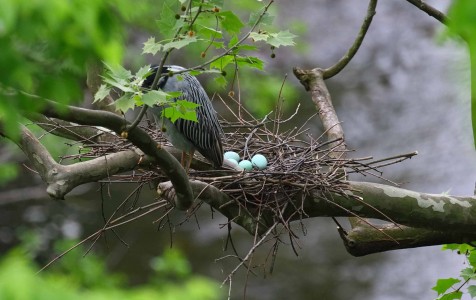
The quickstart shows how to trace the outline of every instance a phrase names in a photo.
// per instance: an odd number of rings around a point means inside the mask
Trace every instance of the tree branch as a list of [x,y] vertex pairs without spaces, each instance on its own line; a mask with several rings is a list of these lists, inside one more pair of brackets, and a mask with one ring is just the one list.
[[138,150],[131,150],[119,152],[107,155],[94,159],[65,166],[58,163],[53,159],[48,151],[28,129],[22,125],[20,139],[17,144],[27,156],[40,176],[47,185],[47,194],[51,197],[57,199],[64,199],[65,195],[73,189],[81,184],[93,182],[103,179],[115,174],[135,169],[139,166],[147,166],[151,164],[150,157],[142,160],[142,153]]
[[338,216],[350,216],[349,212],[343,210],[343,208],[352,212],[363,218],[372,218],[386,220],[384,214],[399,224],[413,227],[444,231],[476,232],[476,196],[470,196],[464,197],[441,194],[427,194],[376,183],[347,181],[353,196],[358,196],[360,200],[335,194],[313,194],[304,201],[304,212],[311,217],[318,217],[327,215]]
[[[439,245],[451,243],[468,243],[476,240],[476,234],[472,232],[448,231],[441,231],[403,226],[395,226],[394,224],[378,225],[374,225],[378,230],[365,224],[358,227],[354,227],[351,231],[347,232],[343,230],[339,230],[341,237],[348,252],[354,256],[361,256],[393,250]],[[389,239],[388,236],[392,236],[393,240]]]
[[[156,161],[158,166],[162,169],[166,176],[171,179],[174,186],[178,192],[177,197],[176,207],[183,210],[187,209],[192,205],[193,196],[191,188],[188,182],[188,178],[184,170],[178,161],[152,139],[146,132],[139,128],[133,128],[126,136],[129,141],[148,155],[153,157]],[[48,117],[59,118],[63,120],[84,125],[101,126],[112,130],[120,135],[126,130],[127,123],[124,119],[110,112],[85,109],[71,106],[59,105],[58,103],[48,100],[38,99],[45,102],[45,107],[43,114]]]
[[435,8],[425,3],[424,1],[420,0],[408,0],[406,1],[412,4],[421,10],[425,12],[430,16],[434,18],[440,22],[444,24],[447,24],[448,20],[447,16],[443,13]]
[[344,140],[344,133],[339,121],[335,110],[333,106],[330,94],[324,82],[323,74],[324,70],[317,68],[310,70],[305,70],[295,67],[293,70],[295,75],[300,81],[306,89],[306,90],[311,92],[311,97],[314,104],[324,127],[328,140],[336,140],[331,146],[335,146],[334,150],[328,155],[332,158],[341,158],[345,155],[346,147]]
[[[360,200],[335,194],[322,194],[314,193],[302,200],[301,196],[291,200],[297,205],[289,205],[283,216],[286,219],[300,220],[304,218],[335,216],[353,216],[352,212],[363,218],[386,219],[385,215],[399,223],[412,227],[389,225],[382,225],[371,227],[361,221],[348,232],[339,231],[350,254],[357,256],[397,249],[418,247],[446,243],[458,243],[467,242],[475,238],[473,233],[476,228],[476,197],[459,197],[447,195],[432,195],[379,184],[348,181],[349,187],[354,196],[358,196]],[[27,155],[43,179],[48,184],[47,193],[54,197],[60,198],[77,185],[105,178],[114,174],[134,169],[138,166],[146,167],[154,164],[155,160],[150,156],[141,157],[141,153],[131,150],[115,153],[84,162],[63,166],[55,162],[44,147],[24,126],[18,144]],[[194,199],[198,198],[211,206],[252,234],[265,232],[273,222],[265,211],[259,220],[242,206],[215,187],[199,181],[194,180],[190,182]],[[179,201],[171,182],[159,184],[159,189],[175,202]],[[302,203],[305,215],[299,215],[290,207],[301,207]]]
[[92,126],[80,126],[76,124],[69,122],[64,121],[60,119],[48,118],[43,115],[37,114],[30,114],[26,117],[47,132],[60,137],[75,141],[80,141],[86,144],[94,144],[99,142],[110,141],[116,140],[118,137],[111,133],[97,128]]
[[[265,219],[258,220],[239,204],[217,188],[209,184],[195,180],[191,180],[190,183],[191,184],[195,200],[201,200],[220,212],[230,220],[239,225],[253,235],[258,231],[259,235],[263,233],[273,224],[264,222]],[[158,188],[158,192],[169,201],[174,202],[176,195],[172,185],[170,182],[164,182],[159,184]]]
[[373,19],[373,17],[376,13],[377,0],[370,0],[368,5],[367,14],[361,26],[359,33],[356,38],[353,44],[346,53],[337,63],[323,71],[323,78],[328,79],[334,76],[344,69],[358,51],[361,45],[368,30]]

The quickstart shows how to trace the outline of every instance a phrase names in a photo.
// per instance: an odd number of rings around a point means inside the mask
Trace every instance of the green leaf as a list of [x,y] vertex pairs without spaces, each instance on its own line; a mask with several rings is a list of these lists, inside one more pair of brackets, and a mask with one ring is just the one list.
[[[267,26],[272,25],[272,24],[274,21],[274,16],[272,16],[267,12],[266,12],[261,19],[259,24]],[[248,23],[249,26],[253,26],[261,15],[262,13],[262,11],[257,11],[252,13],[251,12]]]
[[450,250],[454,251],[459,249],[460,245],[461,244],[446,244],[442,246],[442,250]]
[[152,37],[147,40],[147,41],[142,44],[144,44],[142,53],[145,54],[149,53],[153,55],[162,50],[163,46],[159,43],[156,43],[154,37]]
[[167,1],[165,1],[162,6],[162,10],[161,11],[159,20],[157,22],[158,27],[161,33],[164,37],[169,37],[173,35],[173,29],[177,21],[175,17],[176,13],[171,7]]
[[102,83],[98,90],[95,94],[94,98],[94,102],[100,101],[107,97],[110,93],[110,88],[107,87],[107,85],[103,84]]
[[472,0],[454,0],[448,14],[448,29],[449,33],[460,37],[466,41],[469,48],[471,71],[471,111],[473,135],[474,143],[476,148],[476,27],[474,22],[476,19],[476,1]]
[[215,83],[221,88],[224,88],[226,86],[227,82],[226,78],[223,76],[216,76],[218,77],[214,78]]
[[472,298],[475,298],[476,296],[476,286],[474,285],[470,285],[472,286],[468,286],[468,289],[467,287],[468,292]]
[[176,107],[167,107],[162,110],[162,112],[163,116],[169,119],[173,123],[180,118],[181,114],[180,111],[178,111]]
[[476,268],[476,251],[472,250],[473,251],[470,251],[468,256],[468,260],[470,264],[473,268]]
[[131,72],[120,65],[119,64],[115,65],[111,65],[105,64],[107,68],[110,72],[111,77],[115,79],[116,80],[123,79],[121,80],[129,81],[133,76]]
[[474,247],[468,244],[445,244],[447,245],[443,245],[442,250],[451,250],[455,251],[456,250],[461,254],[466,254],[466,253],[471,251],[474,250]]
[[210,69],[216,69],[220,70],[224,69],[227,65],[233,62],[235,58],[234,57],[233,55],[226,55],[217,60],[216,60],[210,64]]
[[432,289],[434,290],[440,295],[444,293],[455,284],[460,282],[461,280],[454,278],[448,278],[446,279],[438,279],[436,284]]
[[179,100],[170,104],[172,106],[167,107],[163,110],[163,114],[166,118],[170,119],[173,123],[180,118],[182,119],[189,120],[197,122],[198,121],[196,113],[196,109],[199,105],[195,103],[184,100]]
[[260,59],[256,57],[248,56],[244,57],[236,57],[236,61],[239,67],[240,66],[246,66],[256,68],[260,70],[263,70],[264,66],[264,62]]
[[250,38],[257,42],[258,41],[267,41],[270,36],[268,33],[256,32],[251,32],[250,34]]
[[182,48],[192,43],[197,42],[197,37],[195,36],[191,37],[187,36],[186,37],[180,40],[167,43],[163,45],[163,51],[168,51],[168,50],[173,48],[178,49]]
[[168,102],[167,100],[168,98],[168,93],[165,92],[160,90],[152,90],[142,96],[142,102],[147,105],[149,106],[158,105],[162,105]]
[[437,299],[442,300],[452,300],[461,299],[462,295],[462,292],[460,291],[455,291],[444,295],[441,297]]
[[129,109],[133,109],[135,106],[135,101],[133,97],[132,98],[130,94],[125,94],[115,101],[116,110],[121,110],[119,111],[125,112],[129,110]]
[[135,75],[136,79],[144,80],[142,79],[144,79],[151,74],[151,66],[149,65],[147,65],[140,68]]
[[176,102],[177,106],[183,107],[182,108],[187,110],[191,109],[195,109],[200,106],[199,104],[185,100],[177,100]]
[[239,44],[241,45],[237,45],[234,49],[236,52],[241,51],[257,51],[258,47],[256,46],[251,45],[247,44]]
[[198,34],[209,38],[210,39],[219,39],[223,37],[223,36],[222,32],[213,28],[198,24],[197,26],[198,30],[197,29]]
[[233,12],[229,11],[223,11],[216,14],[217,15],[221,25],[224,30],[231,34],[238,34],[244,25],[239,18]]
[[104,82],[119,89],[124,92],[134,92],[134,88],[133,90],[130,86],[130,83],[123,80],[116,80],[116,78],[106,78],[105,77]]
[[237,46],[239,40],[237,35],[233,35],[228,43],[228,46],[230,49],[236,46]]
[[474,279],[476,277],[475,270],[472,268],[466,268],[462,270],[461,271],[460,275],[463,279],[467,280],[470,279]]
[[272,33],[271,32],[270,37],[267,41],[267,43],[277,48],[281,46],[294,46],[295,44],[293,40],[297,36],[291,33],[287,30],[286,31],[282,31],[277,33]]

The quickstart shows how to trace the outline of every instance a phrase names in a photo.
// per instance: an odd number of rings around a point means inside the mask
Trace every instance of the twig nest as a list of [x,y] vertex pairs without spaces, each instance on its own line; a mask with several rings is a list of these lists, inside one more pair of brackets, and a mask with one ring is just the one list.
[[224,158],[229,160],[231,159],[235,161],[237,164],[240,160],[240,158],[239,154],[233,151],[228,151],[224,153]]
[[253,167],[252,162],[251,162],[248,160],[241,160],[243,161],[239,162],[239,166],[245,170],[248,171],[252,170]]
[[264,155],[260,154],[257,154],[253,156],[251,160],[252,165],[260,170],[262,170],[266,168],[268,163],[266,158]]

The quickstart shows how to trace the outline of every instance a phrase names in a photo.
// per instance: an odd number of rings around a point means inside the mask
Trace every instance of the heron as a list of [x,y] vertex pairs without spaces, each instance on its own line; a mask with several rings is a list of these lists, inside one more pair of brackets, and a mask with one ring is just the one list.
[[[208,96],[204,89],[196,77],[186,72],[178,74],[173,73],[185,70],[183,67],[174,65],[164,65],[161,72],[164,76],[159,79],[157,87],[165,92],[181,92],[181,95],[173,99],[173,101],[184,100],[198,104],[196,111],[198,122],[179,118],[173,124],[171,120],[162,116],[163,106],[154,106],[150,108],[156,123],[159,128],[165,127],[165,134],[167,139],[171,142],[173,146],[182,151],[181,164],[188,172],[195,150],[212,163],[215,168],[221,167],[223,163],[223,148],[221,139],[224,134],[216,113]],[[142,87],[150,89],[154,80],[158,66],[152,66],[152,73],[143,82]],[[189,157],[187,161],[187,154]]]

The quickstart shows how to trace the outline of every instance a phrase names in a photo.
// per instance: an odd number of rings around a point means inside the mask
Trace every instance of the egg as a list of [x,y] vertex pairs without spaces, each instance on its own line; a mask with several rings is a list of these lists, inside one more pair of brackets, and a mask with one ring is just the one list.
[[229,165],[237,170],[242,170],[243,168],[239,166],[238,162],[235,159],[225,158]]
[[265,169],[267,166],[267,160],[265,156],[261,154],[257,154],[253,156],[251,160],[252,166],[254,166],[261,170]]
[[252,163],[248,160],[243,160],[239,162],[239,166],[245,170],[250,171],[248,170],[252,170]]
[[233,151],[228,151],[224,153],[224,158],[227,159],[232,159],[236,161],[237,163],[240,159],[240,158],[239,154]]

